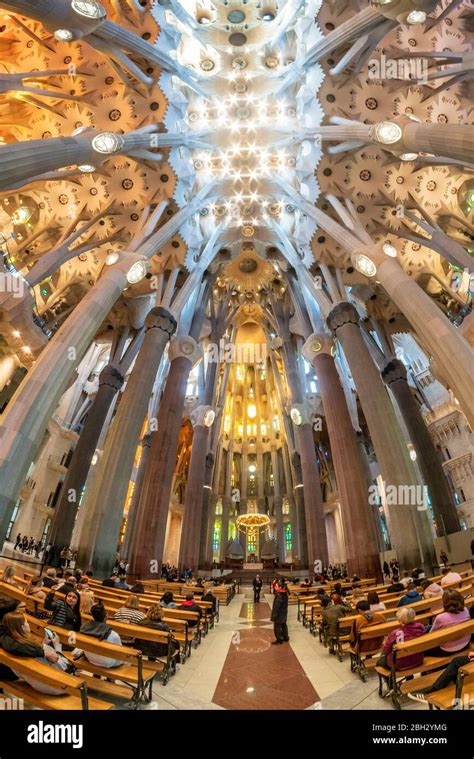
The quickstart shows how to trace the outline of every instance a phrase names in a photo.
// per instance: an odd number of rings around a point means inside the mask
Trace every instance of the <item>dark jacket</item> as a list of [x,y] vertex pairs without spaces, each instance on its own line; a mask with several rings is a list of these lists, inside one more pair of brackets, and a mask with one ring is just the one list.
[[257,578],[254,578],[253,581],[253,585],[254,589],[261,588],[263,584],[263,582],[261,578],[257,580]]
[[96,638],[101,641],[106,641],[112,631],[112,628],[104,622],[98,622],[93,620],[87,622],[82,625],[80,629],[80,633]]
[[217,598],[209,591],[208,591],[203,595],[201,600],[205,602],[211,602],[212,604],[212,610],[213,614],[216,612],[217,608]]
[[276,590],[274,598],[271,616],[271,621],[281,624],[287,622],[288,608],[288,592],[285,590]]
[[334,637],[337,635],[337,624],[339,619],[344,616],[353,613],[349,606],[341,604],[336,605],[330,605],[323,610],[322,615],[323,625],[327,627],[328,637]]
[[44,602],[44,606],[47,611],[52,611],[53,615],[51,620],[51,624],[56,625],[65,629],[79,631],[81,624],[81,620],[80,613],[78,609],[78,604],[73,610],[66,602],[65,598],[55,598],[53,593],[49,593]]
[[109,578],[107,578],[102,582],[102,586],[104,587],[108,587],[115,588],[116,586],[116,582]]
[[399,582],[393,584],[387,588],[387,593],[392,593],[401,592],[405,590],[405,588],[403,584]]
[[[185,611],[196,612],[198,613],[200,619],[202,615],[202,609],[193,601],[186,601],[178,608]],[[197,625],[197,621],[192,620],[188,622],[188,627],[193,627]]]
[[[138,648],[145,656],[154,657],[163,657],[167,655],[168,647],[165,642],[158,642],[136,638],[135,637],[134,647]],[[139,626],[147,627],[153,629],[166,632],[170,632],[170,628],[166,623],[152,620],[145,618],[138,623]]]
[[49,576],[45,576],[44,578],[43,576],[43,583],[44,587],[51,588],[57,584],[57,579],[48,577]]
[[0,642],[0,646],[8,653],[18,656],[40,658],[44,657],[43,647],[34,643],[25,643],[17,641],[7,632],[2,638]]
[[423,600],[423,598],[415,589],[406,593],[399,601],[397,605],[399,607],[411,604],[412,603]]

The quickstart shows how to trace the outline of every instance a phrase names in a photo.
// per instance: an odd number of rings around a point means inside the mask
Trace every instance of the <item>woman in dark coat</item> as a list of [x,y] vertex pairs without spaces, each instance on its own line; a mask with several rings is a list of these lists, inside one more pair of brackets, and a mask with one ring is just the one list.
[[289,641],[289,637],[287,624],[288,606],[288,599],[289,595],[285,581],[282,577],[278,582],[275,588],[275,593],[271,615],[271,619],[274,623],[274,628],[275,640],[271,644],[281,644]]

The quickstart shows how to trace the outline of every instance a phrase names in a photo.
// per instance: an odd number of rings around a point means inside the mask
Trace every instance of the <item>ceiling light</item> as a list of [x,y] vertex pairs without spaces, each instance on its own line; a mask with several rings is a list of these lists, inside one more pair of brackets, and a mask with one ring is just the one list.
[[290,412],[290,416],[293,422],[296,426],[300,426],[301,425],[303,420],[301,412],[297,407],[293,407]]
[[426,19],[427,16],[426,12],[418,10],[412,10],[408,15],[406,20],[408,24],[414,24],[423,23]]
[[389,121],[385,121],[374,125],[373,130],[372,129],[375,140],[383,144],[392,144],[398,142],[402,136],[402,129],[398,124]]
[[14,226],[20,226],[26,224],[30,219],[33,213],[31,209],[25,206],[21,206],[15,211],[11,217],[11,221]]
[[81,172],[86,173],[91,173],[96,171],[96,167],[92,165],[90,165],[84,164],[86,165],[82,165],[78,166],[78,168]]
[[131,284],[135,284],[139,282],[146,276],[147,270],[147,262],[143,261],[136,261],[129,270],[127,274],[127,281]]
[[390,257],[396,258],[397,256],[397,250],[391,243],[385,242],[383,245],[383,250],[386,255]]
[[106,265],[112,265],[116,263],[119,259],[119,257],[120,257],[118,252],[115,251],[108,254],[106,260]]
[[357,271],[362,274],[368,277],[371,277],[375,275],[377,270],[375,265],[371,259],[367,256],[361,253],[353,253],[351,258]]
[[211,427],[215,419],[216,414],[214,410],[212,409],[208,409],[204,415],[204,419],[203,419],[205,427]]
[[74,35],[73,34],[70,30],[64,29],[57,29],[54,33],[54,37],[59,41],[70,41],[72,40]]
[[417,159],[418,155],[418,153],[404,153],[399,156],[402,161],[413,161]]
[[255,473],[256,471],[256,465],[254,464],[250,464],[248,468],[248,471],[252,473]]
[[95,0],[72,0],[71,6],[74,11],[80,15],[88,18],[99,19],[106,17],[106,12],[103,6]]
[[92,146],[95,151],[102,154],[111,154],[119,152],[124,146],[124,139],[121,135],[111,132],[102,132],[94,137],[92,141]]

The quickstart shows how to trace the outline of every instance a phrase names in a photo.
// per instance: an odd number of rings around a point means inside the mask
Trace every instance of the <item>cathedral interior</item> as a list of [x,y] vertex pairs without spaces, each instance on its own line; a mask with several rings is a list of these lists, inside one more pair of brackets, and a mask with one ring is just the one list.
[[[265,579],[283,573],[290,582],[337,567],[382,584],[384,563],[397,561],[400,571],[421,568],[427,577],[441,575],[443,551],[453,569],[470,570],[474,535],[473,388],[474,191],[473,58],[474,13],[466,0],[0,0],[0,550],[0,567],[23,560],[16,535],[35,541],[26,559],[59,567],[66,548],[75,565],[107,579],[120,558],[127,564],[127,582],[157,581],[167,566],[202,577],[220,576],[247,582],[258,570]],[[248,708],[225,694],[212,702],[226,708]]]

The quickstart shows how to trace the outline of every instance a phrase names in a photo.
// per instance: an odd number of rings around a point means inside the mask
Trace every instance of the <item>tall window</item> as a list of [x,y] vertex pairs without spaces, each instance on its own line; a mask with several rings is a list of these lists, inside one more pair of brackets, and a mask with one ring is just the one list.
[[287,523],[285,526],[285,548],[287,553],[291,551],[292,551],[292,527],[291,523]]
[[20,506],[16,505],[13,510],[9,524],[7,530],[6,536],[6,540],[10,540],[10,538],[14,524],[17,518],[19,510],[19,507]]
[[252,528],[247,529],[247,554],[255,554],[257,545],[257,530]]
[[216,521],[214,525],[213,538],[213,550],[215,551],[219,551],[220,547],[221,537],[221,523]]

